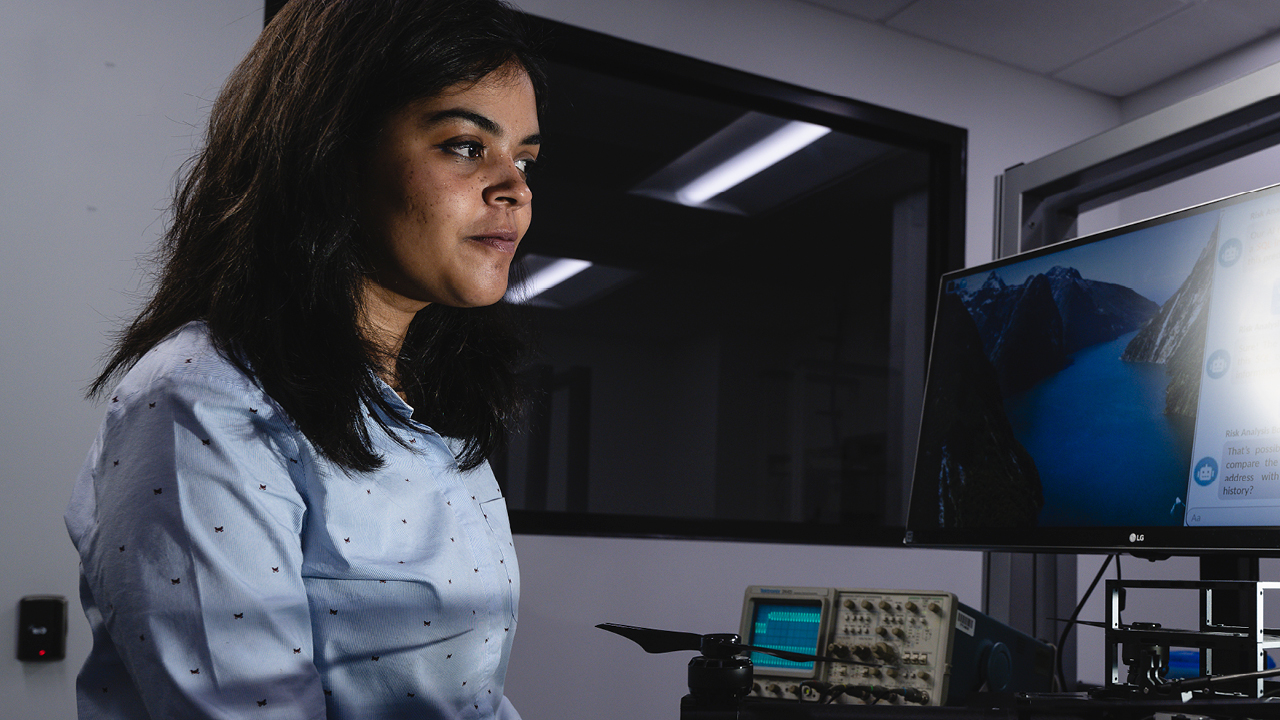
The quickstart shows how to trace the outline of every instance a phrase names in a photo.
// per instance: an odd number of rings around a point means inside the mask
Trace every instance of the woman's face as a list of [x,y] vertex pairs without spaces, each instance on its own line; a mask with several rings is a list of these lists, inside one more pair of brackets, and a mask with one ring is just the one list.
[[496,71],[473,85],[454,86],[435,97],[416,101],[389,117],[363,167],[360,217],[370,239],[374,271],[370,289],[373,300],[387,309],[412,313],[433,302],[456,307],[474,307],[495,303],[505,294],[510,261],[531,220],[531,194],[525,175],[539,153],[540,140],[534,89],[525,71],[513,66]]

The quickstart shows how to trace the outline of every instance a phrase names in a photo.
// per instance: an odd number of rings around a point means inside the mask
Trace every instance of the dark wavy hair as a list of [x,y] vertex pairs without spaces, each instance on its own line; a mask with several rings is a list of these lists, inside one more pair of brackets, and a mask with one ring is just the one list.
[[[228,79],[212,109],[205,148],[191,160],[176,191],[172,220],[158,252],[159,275],[155,293],[117,339],[89,394],[96,397],[152,347],[188,321],[205,320],[217,349],[257,381],[325,457],[354,472],[381,466],[364,421],[365,403],[389,409],[374,378],[379,346],[360,329],[362,283],[372,270],[363,245],[351,172],[389,116],[414,101],[517,65],[531,77],[537,98],[545,98],[543,73],[519,13],[499,0],[292,0],[283,7]],[[526,348],[509,306],[463,309],[430,304],[413,319],[396,362],[397,377],[418,421],[463,442],[458,462],[466,470],[477,466],[500,445],[519,413],[523,396],[518,376]]]

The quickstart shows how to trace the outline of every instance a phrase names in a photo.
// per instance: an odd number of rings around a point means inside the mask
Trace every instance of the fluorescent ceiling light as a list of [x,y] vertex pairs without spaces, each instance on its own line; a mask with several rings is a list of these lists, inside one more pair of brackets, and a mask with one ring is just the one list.
[[679,190],[676,195],[680,202],[687,205],[699,205],[797,152],[830,132],[830,128],[805,122],[791,121],[771,134],[708,171]]
[[521,304],[526,302],[592,266],[591,262],[577,259],[559,258],[531,274],[516,290],[512,295],[511,302]]

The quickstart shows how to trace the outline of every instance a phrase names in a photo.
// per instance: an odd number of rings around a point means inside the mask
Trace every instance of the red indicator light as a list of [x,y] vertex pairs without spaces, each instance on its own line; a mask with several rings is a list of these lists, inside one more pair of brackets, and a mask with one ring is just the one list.
[[41,656],[45,655],[46,653],[47,652],[43,649],[38,651],[38,655]]

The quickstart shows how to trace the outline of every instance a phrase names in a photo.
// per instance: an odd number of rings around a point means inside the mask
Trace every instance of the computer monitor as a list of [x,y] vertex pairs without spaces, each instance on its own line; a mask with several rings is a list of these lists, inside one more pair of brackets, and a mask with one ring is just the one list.
[[906,536],[909,545],[996,549],[1194,554],[1224,552],[1275,555],[1280,551],[1280,192],[1273,186],[945,275],[941,282]]

